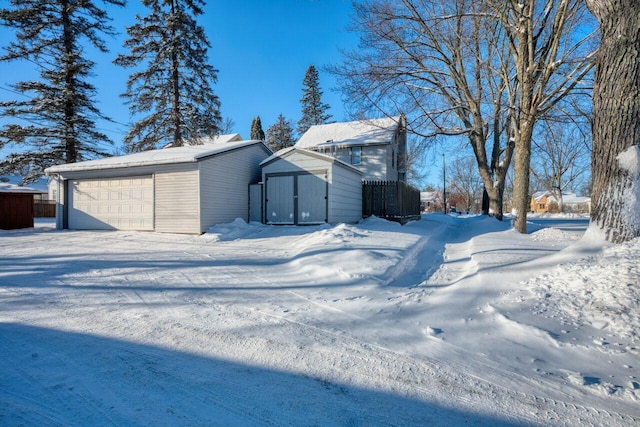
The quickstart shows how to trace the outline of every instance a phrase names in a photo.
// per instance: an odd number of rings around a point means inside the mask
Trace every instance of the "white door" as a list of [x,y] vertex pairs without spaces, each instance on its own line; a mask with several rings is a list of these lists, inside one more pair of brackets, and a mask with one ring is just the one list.
[[297,224],[317,224],[327,222],[327,179],[326,172],[315,174],[302,174],[297,176]]
[[73,229],[109,229],[132,230],[153,230],[153,209],[154,205],[153,178],[149,176],[136,177],[116,178],[86,180],[69,180],[69,195],[68,228]]
[[265,208],[266,222],[269,224],[295,224],[294,207],[294,176],[272,176],[267,178]]

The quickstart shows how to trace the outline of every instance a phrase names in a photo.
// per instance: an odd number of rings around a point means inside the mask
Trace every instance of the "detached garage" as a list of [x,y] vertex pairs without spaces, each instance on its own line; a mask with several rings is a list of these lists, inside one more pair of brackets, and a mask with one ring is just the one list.
[[248,186],[260,180],[260,163],[272,153],[261,141],[240,141],[221,144],[209,144],[162,149],[116,157],[56,166],[47,169],[47,174],[53,176],[54,193],[58,195],[58,228],[101,230],[107,229],[156,231],[161,232],[200,234],[215,224],[233,221],[237,217],[248,219]]
[[329,156],[312,151],[293,147],[280,151],[262,162],[264,221],[268,224],[288,224],[295,225],[329,223],[353,223],[362,219],[362,172],[348,164]]

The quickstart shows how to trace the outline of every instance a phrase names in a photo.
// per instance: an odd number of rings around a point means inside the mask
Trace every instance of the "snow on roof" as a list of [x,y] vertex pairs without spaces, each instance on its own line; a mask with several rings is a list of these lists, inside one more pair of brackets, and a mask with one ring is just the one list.
[[[572,204],[587,203],[590,201],[590,197],[577,196],[576,194],[572,192],[567,191],[562,193],[562,199],[564,204]],[[558,201],[554,195],[547,191],[538,191],[531,196],[537,201],[542,200],[545,196],[552,202],[558,203]]]
[[423,201],[431,201],[435,200],[439,197],[441,193],[436,191],[422,191],[424,192],[420,192],[420,200]]
[[329,162],[334,163],[347,168],[356,172],[360,174],[364,174],[361,170],[351,165],[333,157],[328,155],[323,154],[313,151],[297,147],[298,146],[292,146],[280,150],[270,156],[261,162],[260,165],[261,167],[266,165],[279,158],[284,158],[288,156],[294,152],[299,152],[307,155],[325,160]]
[[203,143],[207,144],[210,143],[224,143],[241,141],[243,140],[239,133],[234,133],[230,134],[218,135],[212,138],[205,139],[204,138]]
[[[48,193],[48,182],[47,178],[40,178],[35,183],[31,183],[27,186],[21,186],[20,183],[22,180],[22,176],[12,175],[4,175],[0,177],[0,191],[5,192],[9,192],[8,188],[12,188],[11,192],[41,193]],[[29,190],[27,191],[20,191],[20,189]]]
[[0,182],[0,193],[21,193],[36,194],[40,194],[44,191],[35,188],[23,186],[2,182]]
[[46,174],[90,170],[121,168],[139,166],[196,162],[200,159],[236,149],[256,144],[261,144],[261,141],[239,141],[222,144],[208,144],[166,148],[157,150],[151,150],[122,156],[110,157],[100,159],[54,166],[46,169]]
[[[213,144],[233,142],[237,142],[243,140],[239,133],[231,133],[233,134],[228,134],[213,136],[215,137],[198,138],[191,140],[185,142],[185,145],[194,146],[208,144]],[[170,148],[175,148],[169,143],[162,147],[163,149]]]
[[400,116],[397,117],[355,121],[342,123],[335,123],[311,126],[302,136],[295,145],[297,148],[305,148],[334,145],[360,145],[387,144],[391,143],[398,127],[400,120]]

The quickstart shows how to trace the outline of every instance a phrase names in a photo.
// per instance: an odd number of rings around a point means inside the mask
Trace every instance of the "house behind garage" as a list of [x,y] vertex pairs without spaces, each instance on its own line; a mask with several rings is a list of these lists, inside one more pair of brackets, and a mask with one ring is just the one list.
[[55,166],[47,169],[47,174],[54,177],[58,205],[57,228],[82,229],[95,229],[144,230],[161,232],[201,234],[214,224],[229,222],[237,218],[248,219],[249,195],[249,184],[258,182],[261,176],[259,164],[273,153],[260,141],[235,141],[222,144],[207,144],[161,149],[121,156]]
[[364,180],[399,181],[406,181],[406,157],[407,153],[406,120],[402,114],[401,116],[337,123],[324,124],[311,126],[296,143],[295,147],[313,151],[333,157],[362,171]]

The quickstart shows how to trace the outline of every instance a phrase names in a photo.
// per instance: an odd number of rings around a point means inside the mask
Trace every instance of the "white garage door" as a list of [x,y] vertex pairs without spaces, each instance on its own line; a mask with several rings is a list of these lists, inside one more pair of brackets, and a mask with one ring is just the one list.
[[68,225],[70,229],[109,229],[132,230],[153,230],[153,208],[154,204],[153,181],[151,176],[116,178],[88,180],[72,180],[69,184],[69,200]]

